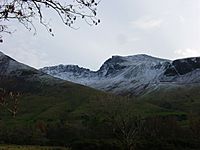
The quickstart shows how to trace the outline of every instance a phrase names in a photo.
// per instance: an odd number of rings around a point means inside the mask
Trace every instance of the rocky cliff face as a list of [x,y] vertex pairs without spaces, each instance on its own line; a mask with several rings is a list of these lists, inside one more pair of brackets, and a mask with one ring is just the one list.
[[173,64],[169,64],[169,65],[165,72],[165,75],[168,76],[184,75],[195,70],[199,69],[200,67],[200,58],[196,57],[197,58],[189,58],[176,60],[171,63]]

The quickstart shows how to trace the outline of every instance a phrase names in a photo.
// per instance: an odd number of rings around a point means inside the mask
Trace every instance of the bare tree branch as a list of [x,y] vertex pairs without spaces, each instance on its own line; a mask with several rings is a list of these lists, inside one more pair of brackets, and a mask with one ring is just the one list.
[[83,19],[87,23],[90,25],[97,25],[101,21],[96,17],[97,13],[97,7],[100,1],[94,0],[67,0],[69,1],[63,0],[0,0],[0,42],[2,42],[2,33],[9,33],[10,30],[6,24],[8,22],[15,20],[24,25],[26,29],[31,30],[32,28],[36,30],[33,23],[33,19],[38,19],[41,24],[46,27],[46,28],[52,35],[52,30],[49,25],[44,20],[49,17],[44,15],[46,10],[52,11],[55,12],[65,25],[71,28],[76,29],[73,24],[79,19]]

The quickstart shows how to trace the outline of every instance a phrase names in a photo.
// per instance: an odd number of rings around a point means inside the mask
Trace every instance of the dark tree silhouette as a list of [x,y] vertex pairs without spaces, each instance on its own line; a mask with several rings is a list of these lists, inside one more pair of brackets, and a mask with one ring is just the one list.
[[12,92],[6,92],[5,89],[0,89],[0,106],[1,106],[10,113],[12,114],[13,118],[15,118],[17,113],[18,113],[19,97],[20,95],[17,91],[16,93]]
[[100,1],[92,0],[0,0],[0,42],[3,42],[2,38],[2,34],[3,32],[7,33],[11,33],[11,31],[8,26],[7,23],[10,21],[16,21],[22,24],[23,26],[29,30],[34,29],[36,32],[36,30],[34,26],[33,19],[39,20],[40,23],[45,26],[49,33],[50,32],[53,36],[52,30],[46,20],[48,18],[45,14],[46,10],[48,10],[56,12],[58,16],[66,26],[73,28],[76,28],[72,25],[77,21],[75,20],[81,19],[85,20],[89,25],[96,25],[101,22],[100,21],[100,20],[96,18],[97,12],[97,7]]
[[142,130],[144,122],[144,119],[137,115],[135,111],[134,110],[135,106],[132,99],[112,96],[105,96],[104,99],[98,99],[97,101],[93,101],[90,110],[86,115],[85,119],[86,118],[89,120],[88,118],[93,118],[92,121],[96,119],[96,116],[101,116],[101,120],[103,117],[103,121],[97,122],[99,123],[97,124],[102,123],[107,126],[105,132],[109,131],[120,144],[121,145],[123,150],[134,150],[136,149],[136,145],[139,138],[140,131]]

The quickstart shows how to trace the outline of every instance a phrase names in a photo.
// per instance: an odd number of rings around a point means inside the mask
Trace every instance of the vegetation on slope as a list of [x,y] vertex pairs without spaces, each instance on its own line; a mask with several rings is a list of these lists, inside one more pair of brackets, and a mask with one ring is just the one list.
[[[0,107],[0,143],[24,145],[39,145],[60,146],[69,147],[76,150],[94,150],[110,149],[117,150],[152,150],[157,150],[199,149],[200,138],[200,120],[197,109],[199,107],[195,105],[199,103],[198,99],[198,95],[194,94],[195,98],[194,104],[189,106],[187,97],[181,101],[179,91],[170,93],[162,92],[152,93],[138,100],[119,96],[115,96],[89,88],[79,85],[54,79],[49,79],[49,81],[27,80],[16,78],[1,80],[0,87],[4,88],[7,92],[12,91],[22,93],[19,98],[18,111],[14,118],[4,107]],[[8,107],[12,109],[12,101],[8,98]],[[187,104],[190,108],[185,106]],[[194,93],[193,89],[191,94]]]

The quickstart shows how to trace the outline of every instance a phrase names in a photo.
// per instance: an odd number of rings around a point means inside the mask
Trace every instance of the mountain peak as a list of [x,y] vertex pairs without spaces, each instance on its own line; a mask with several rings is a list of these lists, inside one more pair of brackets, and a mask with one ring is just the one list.
[[121,62],[123,59],[123,62],[126,61],[130,62],[128,63],[133,62],[144,62],[149,61],[153,62],[152,61],[156,62],[165,61],[171,61],[169,60],[160,58],[152,56],[145,54],[139,54],[135,55],[123,56],[115,55],[111,57],[111,58],[106,61],[107,63],[107,61],[111,61],[111,60],[115,62],[117,61]]
[[162,61],[171,61],[169,60],[160,58],[152,56],[145,54],[139,54],[135,55],[127,56],[125,58],[131,61],[157,61],[155,62]]
[[100,71],[103,68],[112,67],[113,65],[116,66],[114,65],[120,66],[118,65],[123,66],[129,66],[141,64],[141,63],[146,64],[152,64],[166,62],[170,62],[170,60],[164,59],[159,58],[144,54],[140,54],[136,55],[124,56],[119,56],[117,55],[113,56],[104,62],[105,63],[101,66]]
[[88,69],[86,69],[82,67],[80,67],[77,65],[65,65],[61,64],[57,66],[45,67],[40,70],[45,71],[57,70],[59,72],[76,72],[91,71]]
[[122,58],[120,59],[124,58],[122,59],[135,58],[152,58],[152,56],[144,54],[138,54],[134,55],[122,56],[118,55],[114,55],[109,59],[119,59]]

